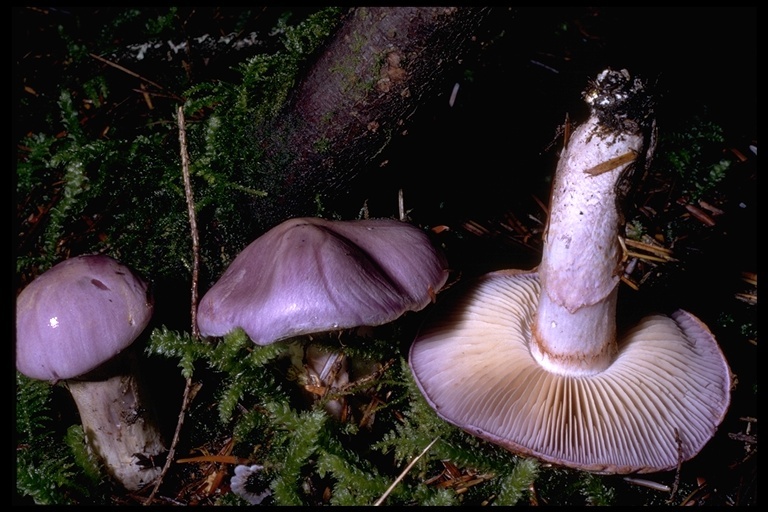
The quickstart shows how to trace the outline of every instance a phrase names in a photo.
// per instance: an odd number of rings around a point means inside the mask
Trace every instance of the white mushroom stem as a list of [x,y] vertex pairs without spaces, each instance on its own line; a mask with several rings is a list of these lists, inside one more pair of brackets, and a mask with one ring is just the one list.
[[542,289],[533,330],[531,354],[546,369],[558,374],[578,376],[598,373],[609,366],[617,352],[615,319],[621,250],[618,239],[620,222],[620,214],[617,207],[617,183],[643,149],[643,135],[607,130],[594,113],[588,121],[574,131],[559,161],[553,188],[549,223],[544,242],[542,260],[538,269]]
[[63,382],[70,392],[77,406],[88,445],[104,463],[107,471],[128,490],[139,490],[159,476],[163,465],[156,461],[152,464],[151,458],[167,451],[157,424],[152,406],[148,402],[147,397],[142,393],[135,361],[130,357],[129,368],[115,375],[111,374],[103,379],[70,379]]
[[[291,362],[293,366],[299,372],[299,381],[303,388],[306,396],[313,402],[317,399],[323,397],[328,393],[341,388],[349,383],[348,363],[347,358],[343,352],[323,349],[313,344],[301,345],[297,343],[290,346]],[[325,410],[334,418],[340,419],[345,416],[346,401],[342,398],[327,401],[324,405]]]

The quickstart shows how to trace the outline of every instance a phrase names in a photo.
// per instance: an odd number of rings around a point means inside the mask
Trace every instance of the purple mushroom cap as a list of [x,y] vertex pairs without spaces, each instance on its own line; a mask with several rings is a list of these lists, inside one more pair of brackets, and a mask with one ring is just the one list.
[[299,335],[383,324],[392,321],[408,311],[417,311],[429,304],[448,278],[447,263],[443,254],[419,228],[397,220],[381,219],[335,221],[318,218],[296,218],[281,223],[254,241],[239,254],[218,281],[201,300],[198,311],[198,326],[202,336],[221,336],[241,327],[256,344],[264,345]]
[[109,256],[101,255],[84,255],[65,260],[49,269],[29,284],[17,297],[16,312],[16,365],[18,370],[30,378],[53,381],[81,376],[108,361],[132,344],[149,323],[153,312],[153,306],[147,283],[128,268]]

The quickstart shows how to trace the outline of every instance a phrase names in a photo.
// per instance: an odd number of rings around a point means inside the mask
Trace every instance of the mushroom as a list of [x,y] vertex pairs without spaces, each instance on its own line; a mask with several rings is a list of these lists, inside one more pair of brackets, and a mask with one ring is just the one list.
[[107,255],[84,255],[62,261],[39,276],[21,291],[16,301],[16,364],[18,371],[30,378],[60,383],[69,390],[76,404],[89,446],[105,465],[109,473],[128,490],[138,490],[159,475],[160,468],[148,463],[151,458],[166,451],[156,420],[143,389],[136,356],[131,346],[149,324],[153,311],[153,301],[146,282],[127,267]]
[[307,217],[287,220],[268,231],[245,248],[200,301],[197,318],[201,336],[221,336],[241,327],[255,344],[264,345],[302,335],[384,324],[394,320],[406,312],[421,310],[431,302],[448,277],[447,265],[443,255],[431,242],[428,236],[415,226],[392,219],[374,219],[338,221]]
[[[377,326],[393,321],[408,311],[418,311],[429,305],[448,278],[447,262],[442,252],[435,247],[427,235],[415,226],[392,219],[373,219],[342,221],[306,217],[290,219],[272,228],[245,248],[200,301],[197,318],[201,336],[222,336],[241,327],[255,344],[266,345],[299,336],[333,332],[364,326]],[[316,389],[330,389],[348,381],[346,364],[338,354],[306,347],[297,358],[306,360],[306,369]],[[340,416],[340,405],[329,402],[326,407],[333,416]],[[296,366],[297,355],[294,349],[293,359]]]
[[616,318],[620,260],[618,192],[646,145],[645,133],[653,131],[652,106],[641,81],[624,71],[607,70],[601,72],[584,97],[591,106],[590,119],[573,132],[558,162],[541,264],[533,270],[504,270],[488,273],[449,294],[428,316],[410,349],[409,363],[419,389],[440,417],[472,434],[517,453],[559,465],[600,473],[645,473],[671,469],[696,455],[714,435],[730,404],[731,373],[727,361],[709,329],[691,313],[679,309],[670,315],[651,314],[622,333],[617,332]]

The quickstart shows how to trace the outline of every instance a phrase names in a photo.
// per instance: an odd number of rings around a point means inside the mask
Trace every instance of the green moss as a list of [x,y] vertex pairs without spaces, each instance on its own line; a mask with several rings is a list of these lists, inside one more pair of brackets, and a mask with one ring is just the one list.
[[720,155],[721,145],[724,141],[723,131],[721,126],[709,120],[700,117],[691,119],[689,123],[675,131],[661,136],[658,153],[659,159],[658,166],[679,178],[685,194],[689,196],[689,200],[694,202],[712,192],[723,181],[731,164],[729,160],[722,159]]
[[30,497],[37,505],[68,505],[91,501],[106,503],[109,487],[92,456],[86,448],[81,426],[72,426],[67,432],[62,432],[59,425],[51,418],[52,388],[49,383],[30,379],[16,372],[16,496]]

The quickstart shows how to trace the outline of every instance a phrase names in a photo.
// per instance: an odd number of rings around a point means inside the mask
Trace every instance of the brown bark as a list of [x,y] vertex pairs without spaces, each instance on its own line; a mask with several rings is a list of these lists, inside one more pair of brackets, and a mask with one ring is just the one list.
[[257,130],[258,143],[266,150],[262,169],[273,178],[267,199],[259,201],[258,209],[266,225],[273,225],[289,217],[316,214],[316,199],[326,202],[338,197],[365,166],[381,153],[398,133],[403,133],[420,103],[440,85],[446,74],[466,56],[479,25],[489,12],[489,8],[451,7],[359,7],[350,10],[344,22],[302,79],[285,109],[270,125]]

